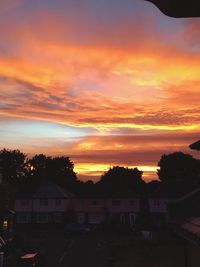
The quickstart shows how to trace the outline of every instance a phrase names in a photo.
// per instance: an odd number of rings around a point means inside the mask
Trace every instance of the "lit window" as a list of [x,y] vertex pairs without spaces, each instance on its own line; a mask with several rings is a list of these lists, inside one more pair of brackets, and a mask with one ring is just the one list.
[[8,228],[8,222],[9,221],[5,220],[3,222],[3,230],[7,230]]

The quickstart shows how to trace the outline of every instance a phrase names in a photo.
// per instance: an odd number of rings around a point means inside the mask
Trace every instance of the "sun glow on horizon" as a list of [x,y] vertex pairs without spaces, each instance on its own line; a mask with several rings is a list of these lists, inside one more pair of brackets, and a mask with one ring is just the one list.
[[[86,177],[84,178],[85,180],[88,175],[88,180],[93,177],[95,177],[95,180],[99,180],[101,176],[102,175],[111,168],[117,165],[107,164],[100,164],[82,163],[78,163],[76,164],[75,165],[75,171],[78,175]],[[123,167],[133,168],[131,169],[137,168],[142,171],[143,171],[143,177],[145,181],[148,181],[158,179],[156,174],[159,167],[157,166],[124,166],[123,164]]]

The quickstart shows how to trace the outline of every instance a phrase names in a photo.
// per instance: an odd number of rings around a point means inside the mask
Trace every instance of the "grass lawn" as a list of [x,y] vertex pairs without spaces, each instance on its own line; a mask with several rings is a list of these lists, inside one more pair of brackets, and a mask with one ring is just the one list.
[[163,243],[159,242],[155,243],[151,242],[132,241],[132,243],[115,246],[111,250],[111,254],[114,260],[113,265],[115,267],[171,267],[175,267],[184,266],[184,261],[183,246],[175,242],[167,243]]

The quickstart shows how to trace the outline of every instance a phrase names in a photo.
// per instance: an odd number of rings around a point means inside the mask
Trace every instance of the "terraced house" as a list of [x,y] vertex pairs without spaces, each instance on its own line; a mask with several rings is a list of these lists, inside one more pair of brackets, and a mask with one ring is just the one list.
[[15,224],[18,229],[26,227],[36,228],[40,228],[48,226],[55,227],[59,225],[65,224],[72,212],[73,208],[73,201],[74,195],[66,190],[56,185],[51,183],[47,183],[40,186],[38,190],[34,194],[30,195],[22,194],[18,195],[15,201],[15,206],[14,208],[16,213]]
[[117,197],[113,198],[103,197],[105,198],[99,197],[89,197],[85,198],[79,198],[74,201],[74,209],[77,216],[77,222],[81,224],[86,223],[92,224],[111,223],[118,223],[124,225],[130,226],[135,224],[136,219],[139,215],[140,211],[140,199],[137,197]]
[[79,197],[56,185],[51,183],[47,183],[39,187],[39,188],[33,195],[22,194],[18,195],[15,201],[14,209],[16,213],[15,222],[17,229],[33,228],[40,228],[48,226],[57,227],[57,226],[72,222],[80,224],[92,224],[113,223],[131,226],[135,224],[140,212],[140,198],[136,196],[120,196],[116,197],[100,196],[89,196]]

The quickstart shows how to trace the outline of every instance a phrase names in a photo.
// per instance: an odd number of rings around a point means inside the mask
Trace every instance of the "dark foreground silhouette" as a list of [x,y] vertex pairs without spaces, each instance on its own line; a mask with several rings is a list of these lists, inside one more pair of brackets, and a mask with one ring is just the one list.
[[151,2],[157,6],[165,15],[178,18],[185,17],[200,17],[200,1],[198,0],[145,0]]

